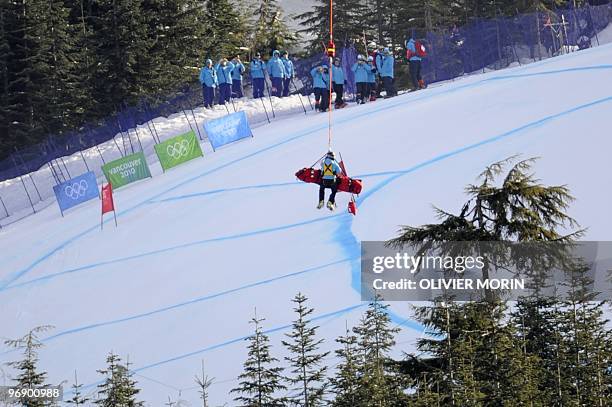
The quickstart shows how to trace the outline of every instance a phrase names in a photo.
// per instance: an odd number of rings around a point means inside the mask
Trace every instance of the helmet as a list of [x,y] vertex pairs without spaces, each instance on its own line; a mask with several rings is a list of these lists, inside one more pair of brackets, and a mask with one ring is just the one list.
[[211,59],[206,59],[205,64],[208,65],[212,65],[212,63],[213,63]]
[[286,55],[288,56],[288,51],[284,50],[281,52],[282,57],[283,56],[287,56]]
[[273,56],[277,56],[281,53],[277,50],[274,50],[273,52]]
[[261,53],[259,52],[258,51],[255,55],[256,58],[260,58],[261,57]]
[[359,54],[357,58],[359,60],[364,60],[364,56],[360,54]]
[[390,49],[387,47],[385,47],[383,51],[383,52],[387,54],[390,53]]
[[372,56],[368,56],[367,59],[367,61],[372,62],[373,61],[373,57]]
[[335,159],[335,155],[333,151],[332,150],[328,150],[327,154],[326,155],[327,158]]

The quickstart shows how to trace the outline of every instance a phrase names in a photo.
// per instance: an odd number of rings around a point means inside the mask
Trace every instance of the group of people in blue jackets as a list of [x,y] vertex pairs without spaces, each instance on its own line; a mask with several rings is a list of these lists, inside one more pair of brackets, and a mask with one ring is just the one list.
[[[355,78],[356,88],[356,100],[358,104],[376,100],[382,90],[386,92],[386,98],[398,95],[394,83],[394,70],[395,58],[390,48],[380,48],[369,55],[358,55],[357,60],[351,68]],[[209,58],[200,72],[200,80],[203,90],[204,106],[210,108],[214,105],[215,88],[218,88],[218,104],[223,105],[231,99],[243,97],[242,77],[245,72],[245,66],[237,55],[230,61],[223,57],[215,66]],[[249,64],[254,98],[264,97],[264,90],[267,85],[266,77],[269,77],[270,85],[268,91],[270,96],[285,97],[289,95],[295,74],[294,64],[290,59],[287,51],[274,50],[270,59],[266,62],[262,61],[261,54],[257,53]],[[330,108],[330,79],[335,98],[334,104],[337,109],[347,106],[343,98],[346,79],[340,58],[334,58],[331,68],[326,61],[315,67],[309,72],[312,77],[315,97],[315,107],[318,111],[325,112]],[[411,38],[405,43],[409,55],[410,75],[416,89],[425,88],[421,75],[421,58],[415,47],[415,41]]]
[[[397,95],[394,83],[394,71],[395,57],[388,47],[378,52],[374,52],[371,56],[358,55],[357,60],[350,69],[354,72],[357,93],[356,98],[358,104],[363,104],[367,100],[374,101],[382,89],[386,91],[386,97],[392,97]],[[329,89],[330,73],[327,61],[321,64],[310,71],[313,81],[316,109],[323,112],[329,108]],[[331,71],[332,88],[336,95],[335,108],[341,108],[346,106],[343,97],[343,88],[346,82],[345,75],[339,58],[335,58]],[[377,76],[381,82],[381,90],[377,85]]]
[[[244,97],[242,82],[245,66],[241,61],[238,54],[230,61],[224,57],[214,66],[211,59],[207,59],[204,66],[200,71],[199,80],[202,86],[204,106],[209,109],[214,105],[215,89],[218,89],[218,104],[223,105],[233,98],[240,98]],[[270,77],[271,87],[269,91],[271,96],[282,97],[288,96],[295,73],[293,62],[289,58],[287,51],[280,52],[276,49],[267,63],[261,59],[261,54],[257,53],[249,65],[253,88],[253,98],[260,98],[264,96],[264,89],[266,85],[266,76]]]

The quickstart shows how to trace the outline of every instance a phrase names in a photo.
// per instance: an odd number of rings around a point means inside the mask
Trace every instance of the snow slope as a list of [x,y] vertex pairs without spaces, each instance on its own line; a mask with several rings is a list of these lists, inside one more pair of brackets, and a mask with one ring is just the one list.
[[[51,324],[56,328],[43,335],[45,344],[40,356],[52,382],[70,381],[76,368],[87,392],[93,392],[101,377],[94,371],[104,366],[105,355],[111,350],[130,360],[147,405],[158,406],[170,396],[196,405],[198,395],[193,378],[204,358],[209,374],[217,379],[210,392],[213,404],[232,403],[228,392],[234,385],[247,351],[243,339],[253,331],[248,321],[255,313],[266,318],[264,328],[269,331],[276,357],[285,356],[279,341],[293,318],[290,299],[299,290],[311,298],[321,335],[332,339],[357,320],[365,307],[358,294],[359,241],[392,238],[400,224],[417,225],[434,221],[431,204],[456,212],[464,201],[463,190],[488,163],[519,153],[526,157],[541,156],[535,171],[547,184],[567,184],[577,199],[570,212],[588,231],[588,240],[609,240],[612,220],[608,214],[612,193],[608,187],[612,171],[610,130],[612,123],[612,44],[520,67],[466,78],[418,92],[334,112],[334,149],[344,155],[349,173],[365,180],[357,217],[345,213],[348,195],[339,195],[339,210],[335,213],[315,210],[317,187],[295,182],[294,171],[315,161],[327,148],[327,115],[312,113],[292,116],[254,129],[254,137],[222,148],[213,154],[207,145],[205,157],[162,174],[157,164],[152,166],[153,178],[116,191],[119,227],[115,229],[109,216],[103,231],[99,231],[99,202],[89,202],[61,217],[55,205],[0,231],[0,323],[3,337],[16,338],[36,325]],[[392,303],[394,322],[403,328],[397,349],[410,351],[422,330],[412,319],[408,304]],[[17,353],[2,348],[0,363],[18,358]],[[324,345],[330,350],[335,348],[331,339]]]

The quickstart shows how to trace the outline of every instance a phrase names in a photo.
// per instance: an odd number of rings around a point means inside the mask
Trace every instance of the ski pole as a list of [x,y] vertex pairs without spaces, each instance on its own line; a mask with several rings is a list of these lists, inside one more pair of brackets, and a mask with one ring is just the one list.
[[[314,111],[314,108],[311,102],[310,98],[308,94],[304,95],[306,96],[308,101],[312,111],[313,109]],[[291,79],[292,83],[296,89],[297,91],[297,87],[294,82],[293,78]]]
[[234,112],[235,112],[237,111],[233,100],[233,97],[230,97],[230,100],[232,104]]
[[263,108],[264,108],[264,110],[268,123],[270,123],[270,121],[268,113],[264,103],[263,98],[258,98],[261,100]]
[[[270,88],[266,79],[266,77],[264,77],[264,81],[266,86],[267,92],[268,90],[269,100],[271,105],[272,115],[273,113],[273,118],[275,118],[275,114],[272,102]],[[269,75],[265,75],[268,76],[269,78]],[[271,82],[271,79],[270,80]]]
[[195,125],[196,131],[197,129],[198,136],[200,140],[203,140],[202,137],[193,108],[193,106],[189,98],[186,99],[187,105],[187,106],[191,112]]
[[305,114],[307,113],[307,112],[300,93],[296,86],[295,85],[293,81],[293,78],[290,78],[290,80],[296,90],[297,93],[302,106]]

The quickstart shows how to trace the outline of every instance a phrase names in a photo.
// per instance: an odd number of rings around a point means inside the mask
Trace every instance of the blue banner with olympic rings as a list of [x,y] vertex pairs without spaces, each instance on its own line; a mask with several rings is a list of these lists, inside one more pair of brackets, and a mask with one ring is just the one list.
[[53,187],[60,210],[62,213],[68,209],[95,198],[99,198],[99,193],[95,173],[91,171],[84,174],[64,182]]

